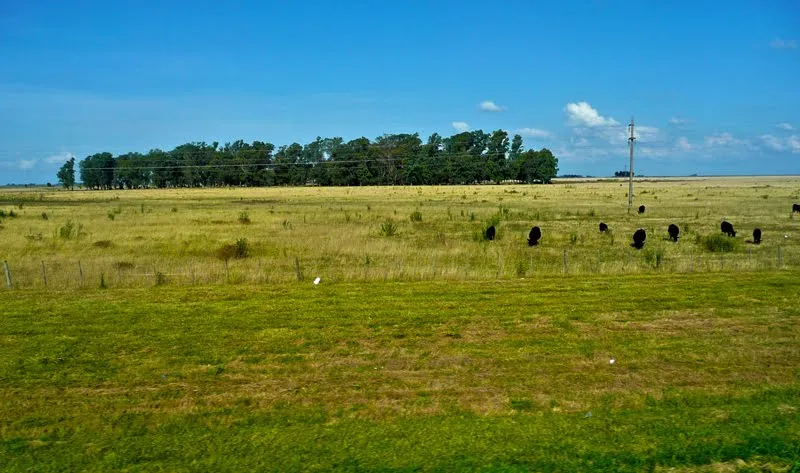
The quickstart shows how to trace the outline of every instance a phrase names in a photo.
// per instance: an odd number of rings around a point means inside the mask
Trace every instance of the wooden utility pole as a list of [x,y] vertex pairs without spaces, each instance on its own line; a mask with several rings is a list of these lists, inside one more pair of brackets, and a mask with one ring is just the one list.
[[633,201],[633,187],[634,165],[634,143],[635,139],[634,132],[634,120],[632,116],[629,127],[630,133],[630,137],[628,138],[629,144],[630,153],[629,176],[629,184],[628,201],[629,211],[631,210]]

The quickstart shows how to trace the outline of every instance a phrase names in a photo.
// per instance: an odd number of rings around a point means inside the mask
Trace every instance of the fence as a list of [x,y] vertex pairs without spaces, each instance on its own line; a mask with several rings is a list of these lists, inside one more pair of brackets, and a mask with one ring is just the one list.
[[334,257],[304,260],[302,256],[266,259],[262,258],[233,259],[226,261],[207,258],[167,261],[161,261],[149,258],[125,262],[93,260],[33,260],[25,257],[3,261],[5,289],[43,289],[54,290],[107,287],[138,287],[168,285],[197,285],[253,283],[281,283],[312,280],[317,277],[329,282],[390,280],[405,281],[440,279],[456,280],[503,279],[565,275],[718,272],[800,270],[800,249],[778,247],[755,252],[751,249],[735,253],[714,253],[693,251],[688,254],[673,255],[629,249],[611,253],[598,251],[596,255],[567,249],[554,249],[507,253],[489,252],[479,258],[466,259],[450,256],[417,255],[395,260],[366,255],[358,263]]

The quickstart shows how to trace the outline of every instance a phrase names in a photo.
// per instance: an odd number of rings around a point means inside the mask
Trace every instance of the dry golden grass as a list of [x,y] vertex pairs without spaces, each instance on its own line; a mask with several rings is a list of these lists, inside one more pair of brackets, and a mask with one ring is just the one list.
[[[258,283],[286,282],[296,279],[295,257],[305,277],[336,281],[448,279],[458,280],[515,278],[564,273],[564,250],[569,274],[618,274],[656,271],[673,272],[777,269],[778,264],[787,269],[800,268],[800,216],[792,219],[791,206],[800,197],[800,177],[749,177],[745,178],[692,178],[637,182],[635,205],[647,205],[646,214],[627,213],[627,183],[620,180],[588,181],[565,180],[554,185],[462,186],[335,188],[251,188],[102,191],[16,190],[0,192],[0,209],[14,210],[18,217],[4,219],[0,232],[0,257],[10,262],[15,287],[43,287],[42,261],[50,288],[79,287],[82,273],[84,285],[96,288],[102,275],[107,286],[136,286],[157,284]],[[736,251],[727,254],[709,253],[698,241],[699,237],[718,234],[722,217],[732,222],[738,231]],[[215,252],[243,237],[252,250],[248,258],[229,260],[228,268]],[[481,229],[493,218],[499,218],[497,240],[489,243],[480,240]],[[643,252],[630,248],[631,234],[639,227],[647,229],[648,240]],[[534,224],[543,229],[540,247],[526,246],[527,233]],[[674,222],[682,231],[678,244],[666,241],[666,227]],[[764,231],[764,243],[758,246],[745,243],[756,226]],[[397,235],[383,237],[380,226],[389,219],[397,225]],[[75,224],[70,239],[59,236],[68,220]],[[613,235],[601,235],[596,228],[601,220],[609,225]],[[411,213],[420,212],[422,220],[414,223]],[[250,223],[241,223],[244,212]]]

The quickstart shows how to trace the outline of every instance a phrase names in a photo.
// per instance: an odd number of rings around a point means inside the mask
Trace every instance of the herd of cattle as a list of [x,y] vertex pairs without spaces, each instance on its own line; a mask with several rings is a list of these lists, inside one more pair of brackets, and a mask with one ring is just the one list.
[[[633,233],[633,242],[631,246],[637,249],[643,249],[646,238],[646,231],[640,228]],[[536,246],[542,237],[542,233],[539,226],[533,226],[529,233],[528,240],[528,246]],[[721,224],[721,232],[730,237],[736,237],[736,231],[731,223],[723,220]],[[677,242],[679,237],[680,231],[678,226],[674,224],[670,224],[667,230],[670,241]],[[762,232],[760,228],[754,228],[752,244],[760,244],[762,240]],[[496,227],[490,226],[485,233],[486,240],[494,240],[496,236]],[[599,232],[604,233],[610,229],[605,222],[599,222]],[[792,209],[792,213],[800,213],[800,204],[794,203]],[[645,213],[646,207],[642,204],[638,209],[639,214]]]

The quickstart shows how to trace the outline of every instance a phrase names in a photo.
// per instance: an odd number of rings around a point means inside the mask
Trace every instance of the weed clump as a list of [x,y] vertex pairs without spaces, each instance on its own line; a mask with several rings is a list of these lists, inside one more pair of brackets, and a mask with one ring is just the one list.
[[240,211],[238,219],[239,223],[244,224],[250,224],[251,222],[250,218],[249,217],[249,213],[246,211]]
[[84,235],[83,228],[83,224],[77,224],[71,220],[68,220],[65,224],[57,228],[55,233],[57,237],[66,240],[70,240],[74,238],[78,238]]
[[218,258],[226,261],[233,258],[240,259],[247,258],[250,254],[250,247],[246,238],[240,238],[233,244],[227,244],[222,246],[216,250],[216,255]]
[[397,232],[398,228],[397,224],[390,220],[386,220],[385,222],[381,224],[380,231],[380,235],[388,237],[394,236]]
[[421,212],[417,211],[415,211],[410,214],[410,220],[413,222],[421,222],[423,217]]
[[736,248],[736,240],[721,234],[716,234],[702,238],[701,242],[706,249],[711,252],[733,252]]

